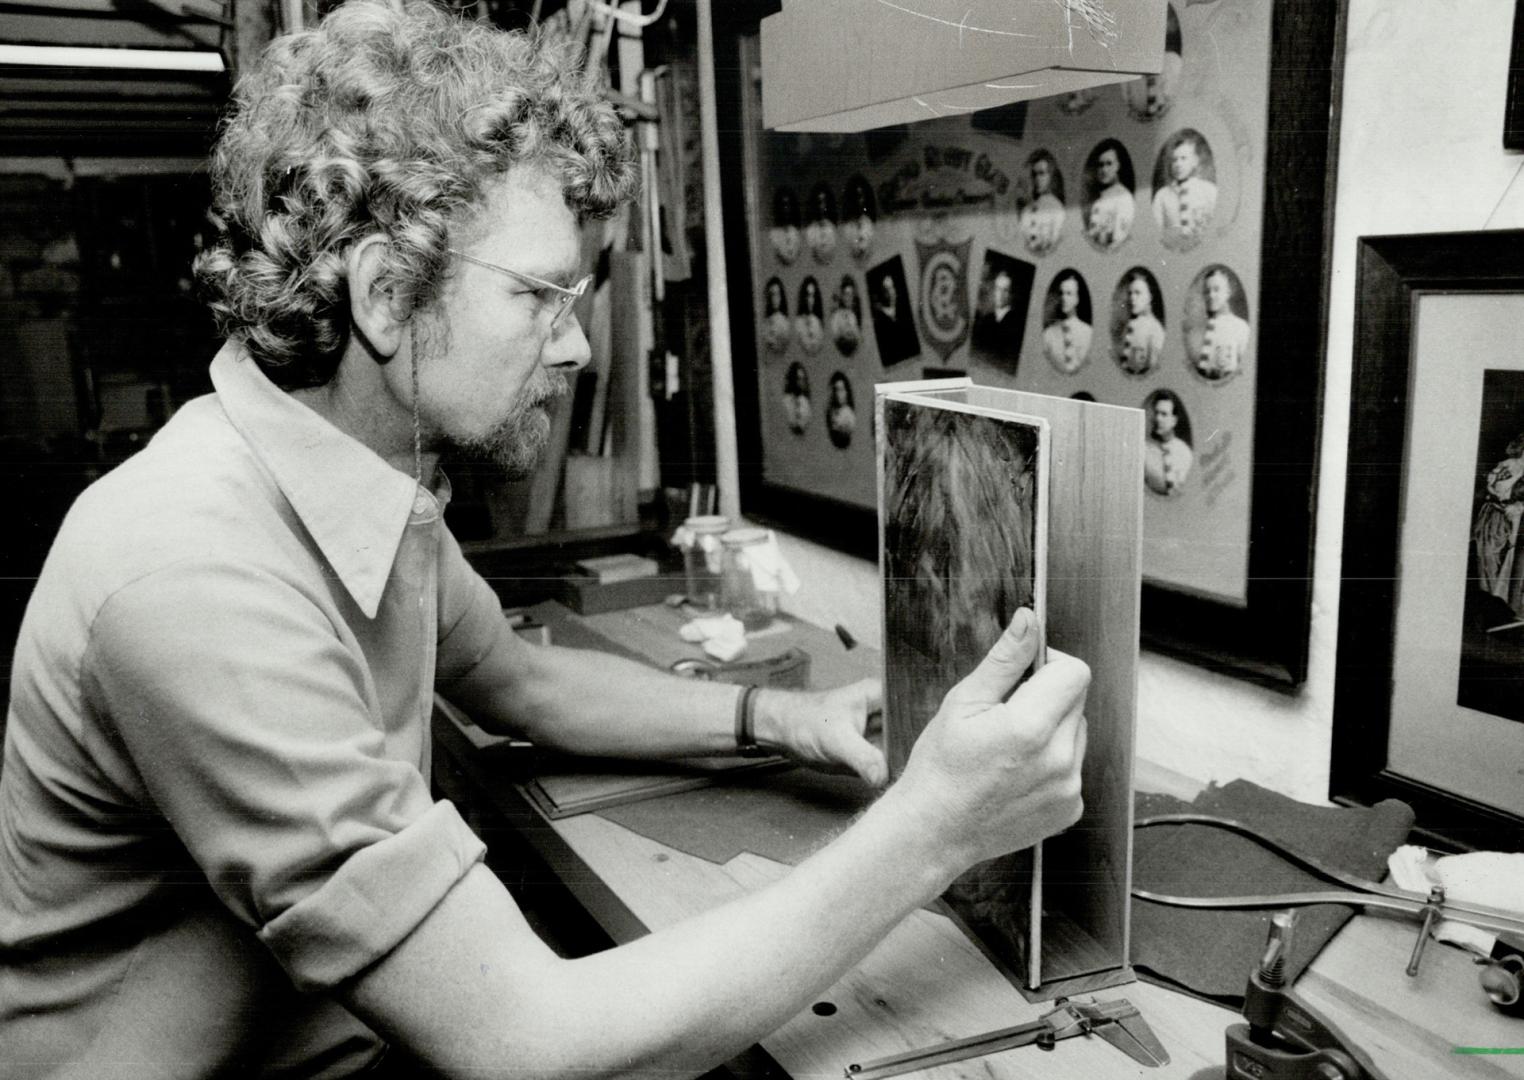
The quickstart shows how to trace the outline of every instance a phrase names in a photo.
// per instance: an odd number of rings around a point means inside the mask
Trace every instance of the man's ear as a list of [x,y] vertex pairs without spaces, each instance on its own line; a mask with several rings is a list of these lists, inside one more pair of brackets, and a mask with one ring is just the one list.
[[391,289],[380,283],[388,242],[384,236],[378,233],[366,237],[351,249],[346,259],[351,322],[378,363],[386,363],[398,352],[405,337],[406,320],[399,318]]

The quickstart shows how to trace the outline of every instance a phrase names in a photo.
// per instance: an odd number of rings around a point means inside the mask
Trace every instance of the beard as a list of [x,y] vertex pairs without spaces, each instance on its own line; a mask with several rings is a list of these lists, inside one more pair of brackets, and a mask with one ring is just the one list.
[[[435,439],[470,460],[489,462],[502,470],[508,479],[519,480],[532,475],[548,443],[551,425],[549,405],[567,392],[567,381],[563,375],[539,368],[514,401],[508,414],[488,431],[476,436],[459,436],[440,431]],[[426,314],[414,319],[411,329],[413,354],[416,363],[420,360],[427,366],[447,353],[449,346],[448,326]]]
[[507,416],[481,436],[450,439],[452,446],[458,451],[472,458],[489,461],[501,469],[510,480],[524,479],[532,475],[549,440],[551,423],[549,411],[550,404],[567,391],[566,379],[558,374],[553,376],[541,374],[522,393]]

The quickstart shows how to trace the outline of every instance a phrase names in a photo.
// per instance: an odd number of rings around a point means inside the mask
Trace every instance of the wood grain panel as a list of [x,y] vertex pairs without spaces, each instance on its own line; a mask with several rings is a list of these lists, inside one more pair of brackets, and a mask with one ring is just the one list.
[[[1118,968],[1127,967],[1131,852],[1133,746],[1136,708],[1141,565],[1143,418],[1141,411],[976,385],[925,396],[1047,420],[1049,426],[1046,589],[1047,644],[1088,662],[1093,677],[1086,708],[1090,734],[1083,776],[1086,813],[1076,827],[1044,844],[1043,909],[1064,912],[1064,933],[1042,949],[1043,983],[1095,970],[1097,955],[1109,955]],[[951,895],[954,910],[980,932],[985,944],[1014,972],[1026,969],[1020,940],[1004,931],[991,941],[990,927],[1020,927],[1025,918],[1016,890],[1010,893],[1011,910],[1002,918],[984,910],[974,911]],[[1066,953],[1065,941],[1086,943]],[[886,688],[896,676],[892,668],[886,672]]]

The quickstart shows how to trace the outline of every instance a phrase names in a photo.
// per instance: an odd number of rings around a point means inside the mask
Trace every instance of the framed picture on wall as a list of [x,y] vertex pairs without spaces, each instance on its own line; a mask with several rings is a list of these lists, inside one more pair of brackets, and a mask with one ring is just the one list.
[[[1018,115],[943,117],[887,133],[787,134],[762,130],[757,83],[738,78],[719,107],[737,109],[724,197],[745,230],[727,231],[728,266],[746,513],[842,549],[871,557],[875,507],[871,439],[837,447],[820,434],[792,430],[772,388],[796,361],[816,384],[839,370],[863,396],[874,383],[924,379],[934,370],[963,370],[979,385],[1144,409],[1150,470],[1146,473],[1142,632],[1144,644],[1201,665],[1286,689],[1302,683],[1308,656],[1316,453],[1325,333],[1327,205],[1333,186],[1330,118],[1342,5],[1315,0],[1170,0],[1162,75],[1023,104]],[[809,277],[861,281],[863,343],[843,362],[789,343],[781,352],[769,345],[767,283],[777,279],[789,296]],[[784,262],[768,239],[779,227],[778,192],[810,189],[835,182],[839,206],[868,204],[848,189],[870,192],[874,215],[853,244]],[[738,24],[716,47],[736,50],[719,65],[742,73],[756,70],[755,38]]]
[[1336,799],[1367,804],[1388,796],[1404,799],[1418,812],[1418,828],[1439,845],[1486,850],[1524,849],[1524,531],[1524,230],[1363,238],[1360,244],[1331,787]]
[[1519,3],[1515,12],[1506,90],[1503,146],[1510,150],[1524,150],[1524,3]]

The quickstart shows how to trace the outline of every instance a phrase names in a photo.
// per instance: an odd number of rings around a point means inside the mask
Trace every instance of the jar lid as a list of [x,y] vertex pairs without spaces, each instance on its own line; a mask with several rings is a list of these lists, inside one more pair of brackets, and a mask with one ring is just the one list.
[[727,530],[730,524],[729,518],[723,515],[697,515],[688,517],[684,522],[685,527],[698,532],[715,532]]
[[769,537],[769,530],[758,527],[743,527],[727,531],[721,537],[721,541],[726,544],[736,546],[748,546],[766,541]]

